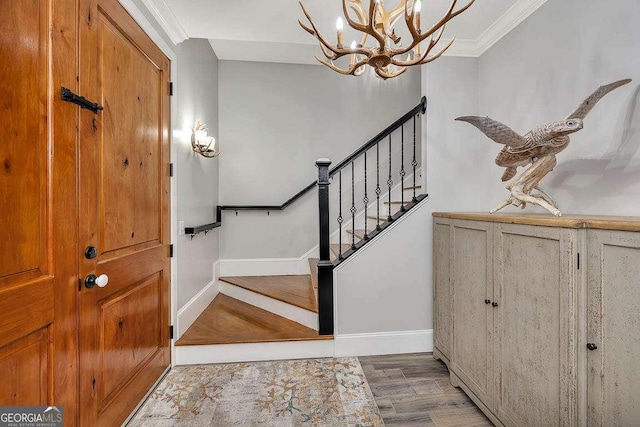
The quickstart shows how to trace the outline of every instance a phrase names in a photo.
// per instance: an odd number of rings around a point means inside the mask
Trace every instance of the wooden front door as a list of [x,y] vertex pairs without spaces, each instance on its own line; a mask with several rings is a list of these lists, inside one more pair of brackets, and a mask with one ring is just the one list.
[[[119,425],[132,411],[170,364],[169,312],[170,278],[169,241],[170,237],[169,126],[170,105],[169,94],[170,62],[120,5],[117,0],[81,0],[80,5],[80,57],[79,90],[82,95],[102,105],[104,109],[97,114],[82,110],[79,129],[79,253],[80,277],[83,281],[79,302],[80,388],[80,425]],[[84,281],[91,275],[108,279],[106,286],[100,288],[101,283],[89,288]],[[84,253],[90,247],[96,248],[96,257]]]
[[50,0],[0,0],[0,318],[0,405],[63,405],[68,426],[75,425],[77,350],[76,330],[77,268],[76,247],[77,221],[75,163],[75,124],[77,109],[60,100],[60,86],[75,88],[76,7],[73,3]]

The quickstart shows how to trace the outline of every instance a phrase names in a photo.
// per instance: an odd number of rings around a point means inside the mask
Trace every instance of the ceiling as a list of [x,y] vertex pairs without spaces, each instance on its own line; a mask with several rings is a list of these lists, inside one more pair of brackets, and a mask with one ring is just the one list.
[[[209,40],[219,60],[241,60],[306,64],[318,64],[312,56],[320,54],[316,39],[301,29],[297,22],[298,18],[304,22],[304,16],[297,0],[142,0],[176,44],[187,38],[204,38]],[[448,40],[455,35],[457,40],[446,54],[454,56],[479,56],[543,4],[547,0],[476,0],[472,7],[449,23],[443,38]],[[332,42],[335,38],[335,23],[337,16],[342,15],[342,0],[302,0],[305,6],[320,31]],[[439,19],[449,7],[451,0],[423,0],[422,13],[422,27],[426,28]],[[350,28],[345,28],[345,41],[358,38],[355,32],[349,33]],[[401,19],[395,27],[403,28]],[[457,0],[464,6],[468,0]],[[398,0],[390,2],[393,7]]]

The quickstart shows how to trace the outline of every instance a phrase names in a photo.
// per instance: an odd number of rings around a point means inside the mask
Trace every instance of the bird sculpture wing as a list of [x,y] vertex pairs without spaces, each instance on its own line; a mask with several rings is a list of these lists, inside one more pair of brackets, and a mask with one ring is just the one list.
[[527,144],[527,140],[507,126],[488,117],[470,116],[462,116],[454,120],[467,122],[473,125],[494,141],[500,144],[515,148],[519,148]]
[[606,85],[600,87],[587,98],[585,99],[579,107],[566,118],[567,119],[577,118],[578,119],[584,119],[597,103],[601,99],[610,92],[618,88],[631,82],[631,79],[625,79]]

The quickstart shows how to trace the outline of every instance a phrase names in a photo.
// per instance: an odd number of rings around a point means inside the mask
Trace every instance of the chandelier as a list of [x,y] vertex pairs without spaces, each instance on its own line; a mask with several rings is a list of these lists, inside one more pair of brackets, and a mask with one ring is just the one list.
[[[321,49],[327,60],[316,57],[319,62],[341,74],[358,76],[363,74],[367,65],[373,67],[376,75],[383,79],[393,78],[405,72],[408,66],[426,64],[440,57],[454,42],[455,36],[441,48],[433,52],[434,47],[439,43],[448,22],[468,9],[476,0],[471,0],[464,6],[456,9],[458,0],[453,0],[445,15],[429,29],[423,33],[421,29],[421,0],[412,0],[410,5],[407,0],[401,0],[399,5],[391,11],[387,11],[382,0],[370,0],[368,13],[360,0],[342,0],[343,12],[349,26],[362,34],[360,43],[352,42],[348,48],[344,46],[343,19],[339,16],[336,23],[337,33],[337,43],[333,46],[319,32],[303,4],[299,2],[309,23],[310,27],[298,21],[302,28],[318,39]],[[411,39],[409,43],[401,44],[401,38],[396,33],[394,26],[403,15]],[[349,59],[348,68],[341,68],[333,62],[347,55]],[[374,37],[376,44],[370,48],[365,45],[369,36]],[[421,44],[427,39],[426,45],[421,52]]]

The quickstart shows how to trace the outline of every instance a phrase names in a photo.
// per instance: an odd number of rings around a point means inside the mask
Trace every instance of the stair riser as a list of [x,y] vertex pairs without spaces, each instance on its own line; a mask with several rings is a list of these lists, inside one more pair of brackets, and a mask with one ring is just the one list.
[[266,343],[207,345],[180,346],[175,348],[175,365],[185,365],[260,361],[334,357],[334,340],[320,340],[315,341],[270,342]]
[[318,318],[317,314],[312,312],[275,299],[265,296],[226,282],[220,281],[220,293],[239,300],[293,321],[312,329],[318,330]]

